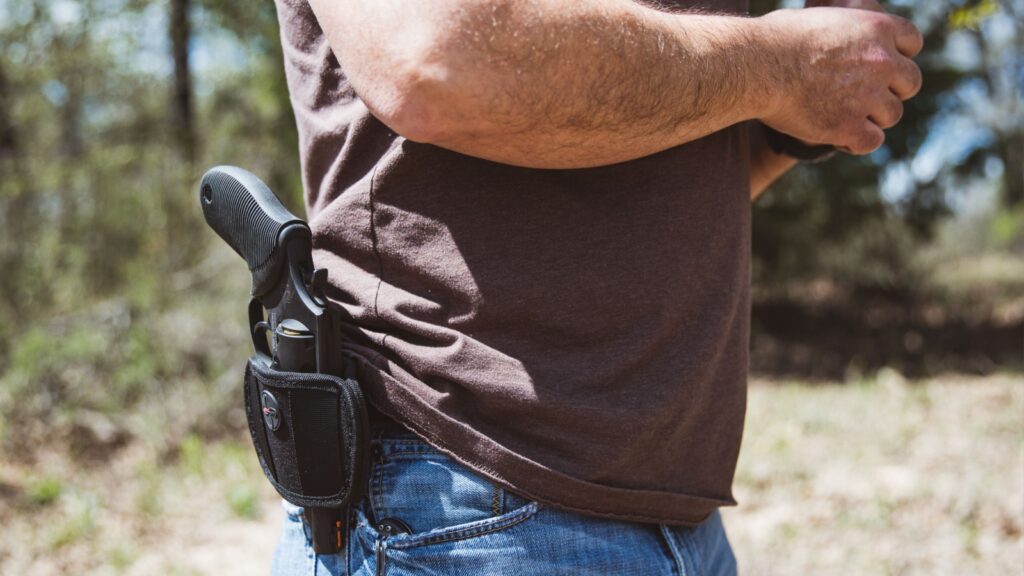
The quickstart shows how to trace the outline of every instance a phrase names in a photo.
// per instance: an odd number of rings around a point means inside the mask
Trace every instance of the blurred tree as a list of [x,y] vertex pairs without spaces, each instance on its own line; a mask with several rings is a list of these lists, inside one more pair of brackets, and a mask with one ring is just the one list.
[[[226,122],[219,136],[230,142],[220,153],[226,154],[222,162],[230,162],[231,158],[240,152],[239,144],[258,147],[270,162],[252,167],[284,201],[293,210],[301,214],[303,204],[301,183],[297,165],[298,141],[287,85],[283,70],[283,54],[278,31],[276,10],[273,2],[264,2],[254,6],[227,0],[199,0],[212,25],[228,33],[252,55],[245,77],[234,77],[226,81],[210,101],[210,114],[242,121],[238,123]],[[254,86],[258,86],[260,91],[244,93]],[[231,109],[241,112],[232,116]],[[245,83],[236,87],[235,82]]]
[[[1024,64],[1020,0],[953,0],[932,2],[906,0],[886,3],[887,9],[913,19],[925,34],[925,48],[917,59],[925,78],[921,94],[907,102],[902,123],[888,131],[884,147],[868,157],[841,156],[825,164],[798,167],[756,203],[754,225],[755,280],[763,287],[781,286],[823,277],[855,292],[882,294],[904,298],[924,284],[915,253],[930,239],[936,224],[950,213],[952,205],[963,201],[970,181],[988,179],[994,165],[1001,172],[1005,206],[1017,204],[1024,184],[1021,157],[1024,117],[1019,106]],[[774,0],[754,0],[751,5],[756,14],[776,8],[780,3]],[[975,41],[974,49],[964,43],[966,33]]]
[[[195,266],[209,242],[192,194],[200,166],[231,162],[251,167],[295,200],[298,187],[297,143],[284,80],[272,2],[243,9],[223,0],[0,0],[0,291],[0,363],[8,356],[11,335],[48,318],[64,315],[110,297],[127,298],[140,314],[174,303],[179,297],[168,279]],[[244,59],[221,58],[213,52],[225,48],[244,51]],[[198,56],[205,67],[197,72],[194,62]]]
[[179,148],[182,155],[191,165],[195,155],[195,142],[193,115],[193,96],[189,49],[191,38],[190,0],[170,0],[170,34],[173,65],[173,92],[172,117]]

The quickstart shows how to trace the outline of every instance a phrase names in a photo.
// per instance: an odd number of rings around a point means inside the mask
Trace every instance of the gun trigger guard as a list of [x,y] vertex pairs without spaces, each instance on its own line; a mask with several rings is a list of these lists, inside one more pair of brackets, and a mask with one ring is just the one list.
[[263,306],[257,298],[250,298],[248,311],[251,337],[256,355],[265,359],[268,364],[272,361],[273,355],[266,335],[271,329],[270,325],[263,319],[264,313]]

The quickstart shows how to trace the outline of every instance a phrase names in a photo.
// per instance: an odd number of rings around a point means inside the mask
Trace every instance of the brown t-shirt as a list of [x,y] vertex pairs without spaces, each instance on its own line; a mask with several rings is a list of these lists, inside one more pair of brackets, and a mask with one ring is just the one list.
[[[747,135],[742,124],[642,159],[605,167],[570,170],[534,170],[504,165],[405,140],[373,117],[351,87],[305,0],[277,0],[288,83],[298,126],[303,177],[317,265],[329,269],[329,299],[346,314],[341,353],[357,364],[371,403],[472,469],[515,491],[553,506],[604,517],[688,525],[704,519],[715,507],[732,504],[731,484],[741,439],[748,360],[750,214]],[[719,0],[699,3],[717,11],[746,12],[746,0]]]

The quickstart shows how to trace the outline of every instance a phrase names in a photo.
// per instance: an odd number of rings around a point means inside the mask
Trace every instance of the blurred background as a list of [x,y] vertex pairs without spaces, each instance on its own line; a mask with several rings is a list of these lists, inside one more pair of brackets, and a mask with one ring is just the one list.
[[[0,0],[0,527],[0,574],[267,574],[281,512],[248,444],[239,390],[242,362],[249,352],[244,317],[249,278],[241,260],[207,229],[198,210],[195,183],[207,166],[237,164],[259,175],[299,214],[302,210],[296,134],[284,79],[273,3],[220,0]],[[926,34],[923,89],[879,152],[796,169],[755,204],[751,400],[736,489],[740,505],[725,516],[744,574],[1024,574],[1024,75],[1024,0],[902,0],[886,6],[913,19]],[[753,0],[753,13],[765,13],[779,2]]]

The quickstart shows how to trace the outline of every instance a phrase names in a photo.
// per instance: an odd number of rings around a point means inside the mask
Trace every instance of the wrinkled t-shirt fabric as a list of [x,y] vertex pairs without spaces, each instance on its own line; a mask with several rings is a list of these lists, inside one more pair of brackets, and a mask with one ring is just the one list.
[[[720,506],[733,504],[731,485],[741,440],[748,368],[750,232],[747,133],[742,124],[638,160],[591,169],[541,170],[509,166],[406,140],[375,118],[353,90],[306,0],[276,0],[288,84],[298,128],[303,182],[317,265],[329,269],[328,298],[341,319],[339,355],[357,368],[371,404],[477,472],[525,496],[556,507],[602,517],[670,524],[696,524]],[[701,2],[701,8],[745,14],[746,0]]]

